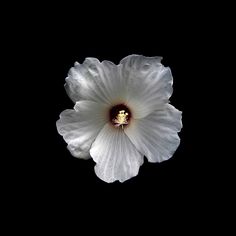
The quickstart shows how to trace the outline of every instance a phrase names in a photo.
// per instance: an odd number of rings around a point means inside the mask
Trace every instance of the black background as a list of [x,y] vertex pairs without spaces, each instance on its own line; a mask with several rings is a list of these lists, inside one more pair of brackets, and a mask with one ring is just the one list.
[[[183,217],[185,222],[196,224],[191,216],[201,213],[203,224],[209,213],[215,210],[212,200],[220,180],[213,177],[214,167],[209,139],[210,125],[212,121],[207,114],[212,107],[206,107],[206,96],[211,101],[208,88],[212,81],[211,73],[212,61],[218,52],[212,42],[212,36],[216,23],[209,16],[209,7],[202,5],[182,5],[176,6],[146,5],[129,6],[121,4],[114,6],[98,6],[92,5],[75,7],[59,6],[33,6],[25,15],[20,17],[14,32],[18,39],[11,37],[11,45],[18,49],[9,55],[19,60],[21,65],[20,71],[27,75],[20,80],[20,105],[13,108],[19,112],[20,134],[17,151],[23,150],[22,157],[11,163],[11,171],[14,175],[8,174],[14,183],[14,191],[17,196],[16,204],[29,209],[29,215],[35,215],[35,212],[43,212],[43,216],[50,225],[55,215],[67,217],[72,220],[74,215],[87,221],[99,219],[104,212],[108,221],[129,222],[136,217],[140,220],[145,219],[152,225]],[[145,160],[137,176],[123,183],[116,182],[109,185],[95,176],[93,160],[84,161],[71,156],[62,137],[57,133],[56,124],[60,113],[66,109],[72,109],[73,105],[64,89],[65,77],[76,60],[81,64],[86,57],[97,57],[100,61],[109,60],[117,64],[124,57],[131,54],[141,54],[145,56],[162,56],[164,65],[171,68],[174,79],[174,91],[170,100],[172,105],[183,112],[183,130],[179,133],[181,144],[171,159],[162,163],[151,164]]]

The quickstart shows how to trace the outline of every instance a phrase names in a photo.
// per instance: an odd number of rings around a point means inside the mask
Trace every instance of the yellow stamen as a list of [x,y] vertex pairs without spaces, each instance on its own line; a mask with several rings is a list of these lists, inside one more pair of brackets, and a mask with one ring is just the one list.
[[128,114],[127,111],[125,114],[125,110],[121,110],[113,121],[114,121],[116,127],[117,126],[119,127],[121,124],[122,128],[123,130],[123,125],[126,124],[128,124],[127,118]]

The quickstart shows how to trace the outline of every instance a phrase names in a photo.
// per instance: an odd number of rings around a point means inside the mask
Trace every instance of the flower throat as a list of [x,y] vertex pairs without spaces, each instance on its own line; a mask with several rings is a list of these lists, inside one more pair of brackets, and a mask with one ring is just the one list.
[[128,125],[131,117],[131,113],[129,108],[125,105],[123,104],[119,104],[114,106],[110,109],[109,115],[109,119],[111,123],[114,127],[121,127],[123,129]]

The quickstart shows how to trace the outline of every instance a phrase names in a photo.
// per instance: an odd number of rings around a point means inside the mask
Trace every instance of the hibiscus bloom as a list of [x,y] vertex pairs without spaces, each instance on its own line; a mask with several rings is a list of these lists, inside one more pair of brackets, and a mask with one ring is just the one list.
[[100,61],[95,58],[86,58],[83,64],[76,63],[70,70],[66,81],[65,88],[69,96],[75,104],[74,109],[67,109],[60,114],[60,118],[56,123],[59,134],[61,134],[68,145],[68,149],[74,157],[85,159],[91,158],[96,162],[95,169],[96,175],[105,182],[113,182],[117,180],[123,182],[137,175],[139,171],[139,167],[143,164],[144,156],[151,162],[161,162],[169,159],[173,154],[177,148],[180,142],[177,132],[181,131],[182,125],[182,113],[171,105],[169,103],[169,99],[173,91],[172,85],[173,79],[170,69],[161,64],[161,57],[146,57],[139,55],[130,55],[121,60],[118,66],[109,61]]

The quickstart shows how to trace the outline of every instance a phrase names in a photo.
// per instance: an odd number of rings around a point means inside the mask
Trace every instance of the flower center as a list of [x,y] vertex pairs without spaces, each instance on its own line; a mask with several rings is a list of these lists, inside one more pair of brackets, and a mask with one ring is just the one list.
[[129,124],[130,116],[131,118],[131,113],[129,109],[126,105],[122,104],[118,104],[110,109],[110,122],[111,122],[113,126],[117,127],[121,127],[123,130],[124,126],[125,126]]

